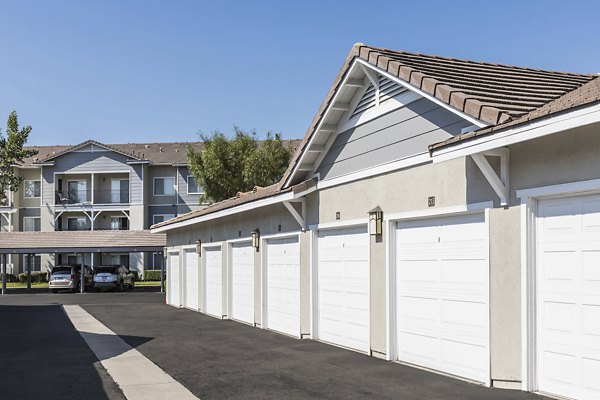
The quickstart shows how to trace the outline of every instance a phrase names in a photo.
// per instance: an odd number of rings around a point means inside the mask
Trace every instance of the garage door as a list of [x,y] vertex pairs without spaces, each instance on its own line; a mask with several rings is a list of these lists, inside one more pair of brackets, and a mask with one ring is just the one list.
[[205,260],[205,292],[205,313],[221,318],[223,314],[222,311],[222,284],[222,256],[221,247],[213,247],[203,249],[203,256]]
[[231,318],[247,323],[254,324],[254,250],[250,242],[247,243],[237,243],[232,245],[231,258],[231,269],[232,273],[231,288],[232,292],[231,297]]
[[538,389],[543,392],[576,399],[600,399],[600,195],[556,199],[540,201],[538,205],[537,236],[537,360]]
[[318,323],[318,339],[368,353],[370,349],[369,338],[369,284],[370,280],[369,251],[369,238],[366,227],[347,229],[320,231],[318,238],[318,304],[319,308]]
[[267,241],[266,280],[266,323],[268,328],[283,333],[295,336],[300,336],[300,255],[298,237],[286,239],[272,240]]
[[170,253],[168,259],[168,275],[167,279],[169,304],[179,307],[183,304],[181,304],[182,293],[181,295],[180,278],[179,253]]
[[184,252],[185,256],[185,307],[195,310],[199,310],[199,262],[197,253],[193,250],[189,250]]
[[488,232],[483,214],[406,222],[399,222],[397,226],[396,245],[397,356],[399,360],[486,383],[489,378],[489,302]]

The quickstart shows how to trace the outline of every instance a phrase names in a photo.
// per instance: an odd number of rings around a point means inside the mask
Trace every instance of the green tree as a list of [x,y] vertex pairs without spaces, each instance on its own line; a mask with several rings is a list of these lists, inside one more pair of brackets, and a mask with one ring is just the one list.
[[234,139],[228,139],[221,132],[213,132],[210,138],[202,135],[203,147],[202,152],[196,152],[192,147],[188,145],[187,154],[190,171],[204,191],[202,201],[219,201],[233,197],[240,191],[250,191],[256,186],[268,186],[279,181],[288,166],[291,155],[291,148],[285,146],[278,133],[274,136],[269,133],[265,141],[259,142],[256,137],[256,133],[247,133],[236,127]]
[[0,204],[7,204],[8,200],[6,191],[9,190],[13,192],[17,192],[22,184],[23,178],[16,175],[14,166],[23,163],[24,159],[37,154],[36,150],[25,149],[24,146],[28,140],[28,136],[32,129],[31,126],[26,126],[19,130],[17,113],[14,110],[8,117],[6,132],[5,136],[0,131]]

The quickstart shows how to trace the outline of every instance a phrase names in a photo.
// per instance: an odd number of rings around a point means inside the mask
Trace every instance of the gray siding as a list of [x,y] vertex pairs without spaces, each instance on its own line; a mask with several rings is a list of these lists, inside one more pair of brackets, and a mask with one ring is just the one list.
[[403,107],[364,124],[339,134],[318,169],[322,180],[337,177],[368,168],[402,159],[411,156],[426,153],[430,144],[441,141],[460,133],[461,129],[472,124],[458,116],[426,99],[422,98]]
[[172,214],[177,217],[177,206],[149,206],[147,216],[148,216],[147,223],[147,228],[149,228],[153,223],[153,216],[157,214]]
[[[60,174],[64,173],[73,174],[78,173],[85,174],[88,181],[88,190],[91,190],[91,182],[90,177],[86,174],[93,172],[95,173],[128,172],[130,181],[130,198],[132,203],[142,203],[142,167],[138,165],[132,166],[127,164],[127,157],[117,153],[108,151],[101,151],[99,152],[74,152],[66,154],[56,159],[54,166],[45,166],[42,170],[42,205],[52,205],[55,201],[55,178],[54,174]],[[64,181],[69,178],[63,178]],[[66,190],[65,186],[62,190]]]
[[177,167],[178,177],[178,189],[177,187],[178,195],[178,204],[196,205],[200,204],[200,195],[196,194],[188,194],[188,189],[187,180],[189,175],[191,175],[187,167]]

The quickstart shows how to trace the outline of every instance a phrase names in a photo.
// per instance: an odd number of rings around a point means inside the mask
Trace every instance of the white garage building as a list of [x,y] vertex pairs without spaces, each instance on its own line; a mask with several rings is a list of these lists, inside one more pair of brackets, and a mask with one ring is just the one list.
[[573,399],[597,399],[600,395],[600,247],[600,81],[596,75],[564,73],[422,55],[355,44],[281,182],[153,226],[153,232],[167,232],[169,271],[168,304],[195,309],[219,318],[228,318],[295,337],[314,339],[392,361],[410,364],[488,385],[538,392]]

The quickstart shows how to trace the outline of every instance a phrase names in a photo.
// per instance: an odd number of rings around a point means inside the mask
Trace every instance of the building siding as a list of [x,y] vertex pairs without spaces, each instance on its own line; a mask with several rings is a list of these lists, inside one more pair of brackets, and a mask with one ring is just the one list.
[[430,144],[444,140],[461,132],[462,128],[466,127],[471,124],[458,116],[426,99],[422,98],[401,108],[361,125],[339,134],[317,171],[321,179],[325,180],[345,175],[350,173],[413,156],[426,153]]

